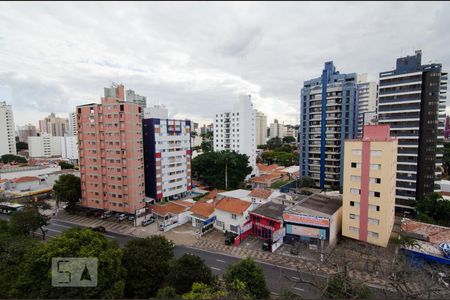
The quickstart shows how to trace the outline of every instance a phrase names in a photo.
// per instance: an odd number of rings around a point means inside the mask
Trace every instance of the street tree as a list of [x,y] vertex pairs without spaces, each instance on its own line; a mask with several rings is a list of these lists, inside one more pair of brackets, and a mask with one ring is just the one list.
[[[89,229],[72,228],[63,232],[61,235],[54,238],[46,243],[41,243],[36,247],[27,255],[22,263],[22,271],[17,280],[14,290],[14,297],[21,298],[43,298],[41,299],[67,298],[71,299],[75,298],[82,299],[95,298],[99,299],[114,298],[122,298],[124,289],[124,270],[121,264],[122,252],[117,242],[106,238],[104,236]],[[93,287],[72,287],[56,288],[52,286],[52,272],[49,271],[52,264],[52,258],[57,257],[94,257],[98,259],[98,267],[97,286]]]
[[151,238],[130,240],[125,246],[123,251],[122,265],[127,270],[125,280],[126,284],[125,291],[125,297],[130,298],[147,298],[154,297],[159,289],[164,283],[165,277],[169,270],[169,262],[173,257],[173,243],[169,241],[163,236],[152,236]]
[[[226,297],[228,296],[227,292],[219,288],[216,288],[204,283],[200,283],[196,282],[192,284],[192,289],[188,292],[182,295],[183,300],[184,299],[221,299],[230,298],[232,297]],[[239,298],[231,298],[233,299],[237,299]]]
[[28,144],[25,142],[20,142],[20,141],[16,143],[16,147],[17,151],[24,150],[28,150]]
[[444,199],[442,195],[437,193],[433,193],[418,201],[417,202],[417,208],[419,220],[429,223],[433,223],[444,226],[450,226],[450,201]]
[[299,179],[299,187],[306,187],[311,188],[315,186],[315,182],[313,178],[308,176],[304,176]]
[[166,286],[166,287],[161,288],[158,290],[155,298],[158,299],[171,299],[180,298],[177,294],[175,289],[174,288],[170,286]]
[[249,164],[248,156],[244,154],[240,154],[233,151],[221,151],[219,152],[208,152],[200,155],[193,159],[192,166],[193,172],[197,178],[216,188],[225,189],[226,187],[229,189],[236,189],[243,183],[247,175],[251,174],[252,168]]
[[232,289],[235,285],[237,280],[245,284],[246,289],[250,297],[257,299],[267,298],[271,295],[267,287],[263,271],[261,267],[251,258],[246,258],[230,266],[226,271],[223,276],[225,282],[228,289]]
[[186,293],[190,291],[193,283],[203,283],[208,285],[213,283],[214,278],[210,269],[199,256],[189,254],[185,254],[177,259],[171,260],[169,267],[169,271],[166,278],[169,285],[175,288],[177,294],[182,294]]
[[81,196],[81,185],[80,178],[72,174],[63,174],[56,180],[53,189],[55,193],[56,199],[58,203],[62,201],[67,202],[69,209],[73,210],[78,202]]
[[62,169],[73,169],[74,167],[74,165],[70,163],[64,161],[60,161],[59,164],[59,165],[61,168]]
[[12,235],[28,235],[33,234],[38,229],[40,229],[42,234],[43,239],[45,239],[46,233],[44,226],[48,225],[49,217],[44,215],[40,214],[37,207],[25,207],[24,209],[13,214],[10,220],[10,225],[9,227]]

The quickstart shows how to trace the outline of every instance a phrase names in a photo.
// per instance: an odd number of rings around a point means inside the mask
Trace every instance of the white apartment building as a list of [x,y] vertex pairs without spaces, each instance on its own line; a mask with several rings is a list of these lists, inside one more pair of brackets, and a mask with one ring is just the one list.
[[29,156],[33,158],[36,157],[46,157],[61,156],[62,153],[61,144],[62,137],[58,136],[51,136],[46,133],[42,133],[41,136],[32,137],[28,137]]
[[278,120],[276,119],[273,121],[275,122],[270,124],[270,134],[269,139],[273,138],[278,137],[282,139],[283,137],[287,136],[287,128],[284,124],[278,123]]
[[68,135],[71,136],[76,136],[78,135],[77,120],[77,116],[76,112],[71,112],[73,113],[69,113],[69,122]]
[[297,142],[298,138],[298,130],[294,128],[296,127],[288,126],[290,127],[286,127],[286,135],[284,136],[289,136],[294,137]]
[[367,74],[357,74],[357,86],[358,108],[358,137],[362,136],[363,125],[373,124],[376,118],[376,114],[378,94],[378,84],[375,82],[369,82],[367,79]]
[[11,105],[6,105],[8,104],[4,101],[0,103],[0,156],[6,154],[17,154],[15,139],[15,128],[12,108]]
[[77,162],[79,157],[78,152],[78,140],[77,136],[65,136],[60,138],[61,144],[61,154],[62,158],[64,158],[68,159],[72,162]]
[[256,111],[256,145],[262,145],[266,144],[267,138],[267,117],[264,113]]
[[191,120],[178,120],[168,119],[167,109],[160,106],[155,106],[144,109],[143,129],[144,133],[144,155],[145,177],[145,184],[146,196],[154,199],[157,201],[179,199],[186,196],[191,189]]
[[238,101],[233,107],[233,109],[217,113],[216,114],[214,120],[214,151],[218,151],[227,150],[232,151],[249,156],[249,164],[252,168],[252,173],[249,175],[255,175],[257,170],[256,169],[256,126],[255,122],[256,116],[256,112],[251,101],[251,95],[246,96],[240,96]]

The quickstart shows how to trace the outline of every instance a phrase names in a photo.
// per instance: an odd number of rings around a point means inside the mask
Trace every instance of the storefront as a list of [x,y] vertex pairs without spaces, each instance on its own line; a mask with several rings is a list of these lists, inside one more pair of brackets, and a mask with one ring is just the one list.
[[286,206],[281,204],[269,202],[260,206],[253,211],[249,212],[250,218],[252,225],[252,235],[259,237],[264,240],[269,240],[271,246],[270,248],[271,252],[275,251],[282,243],[283,237],[285,232],[283,225],[283,213]]
[[332,197],[319,194],[315,194],[306,198],[301,202],[285,211],[283,215],[284,223],[286,230],[286,236],[283,238],[285,243],[293,245],[300,243],[308,244],[311,249],[324,249],[330,245],[333,246],[337,241],[337,236],[341,228],[342,208],[342,199],[339,197]]

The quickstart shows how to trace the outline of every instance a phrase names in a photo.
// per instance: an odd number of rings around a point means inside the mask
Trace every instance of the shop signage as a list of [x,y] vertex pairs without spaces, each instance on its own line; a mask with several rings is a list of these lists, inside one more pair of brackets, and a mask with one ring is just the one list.
[[326,239],[326,230],[324,229],[302,226],[287,224],[287,233],[289,234],[306,237],[310,237],[320,239]]
[[273,241],[277,241],[281,239],[285,236],[286,233],[285,228],[282,228],[278,230],[273,233],[272,241],[273,239]]
[[241,227],[240,234],[241,232],[241,234],[246,232],[252,229],[252,224],[253,223],[249,222],[245,224]]
[[210,218],[204,221],[203,220],[203,225],[205,226],[215,221],[216,220],[216,216],[214,216]]
[[272,226],[263,224],[259,222],[254,222],[255,224],[255,226],[264,228],[272,231],[276,229]]
[[283,216],[285,222],[288,222],[300,224],[304,224],[323,227],[329,227],[329,219],[327,218],[320,217],[301,214],[294,214],[285,213]]

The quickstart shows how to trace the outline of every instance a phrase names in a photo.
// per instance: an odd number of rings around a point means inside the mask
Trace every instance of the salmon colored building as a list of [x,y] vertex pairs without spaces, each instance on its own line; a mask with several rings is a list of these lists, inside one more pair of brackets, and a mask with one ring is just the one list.
[[390,125],[365,125],[362,139],[345,141],[344,156],[343,201],[342,235],[380,246],[387,247],[394,223],[397,158],[397,139],[390,137]]
[[124,101],[124,85],[115,85],[110,88],[105,88],[105,96],[101,98],[101,104],[85,104],[77,107],[77,116],[80,164],[81,186],[81,204],[86,207],[102,209],[131,214],[139,213],[145,206],[143,149],[142,132],[142,118],[141,107],[137,104]]

